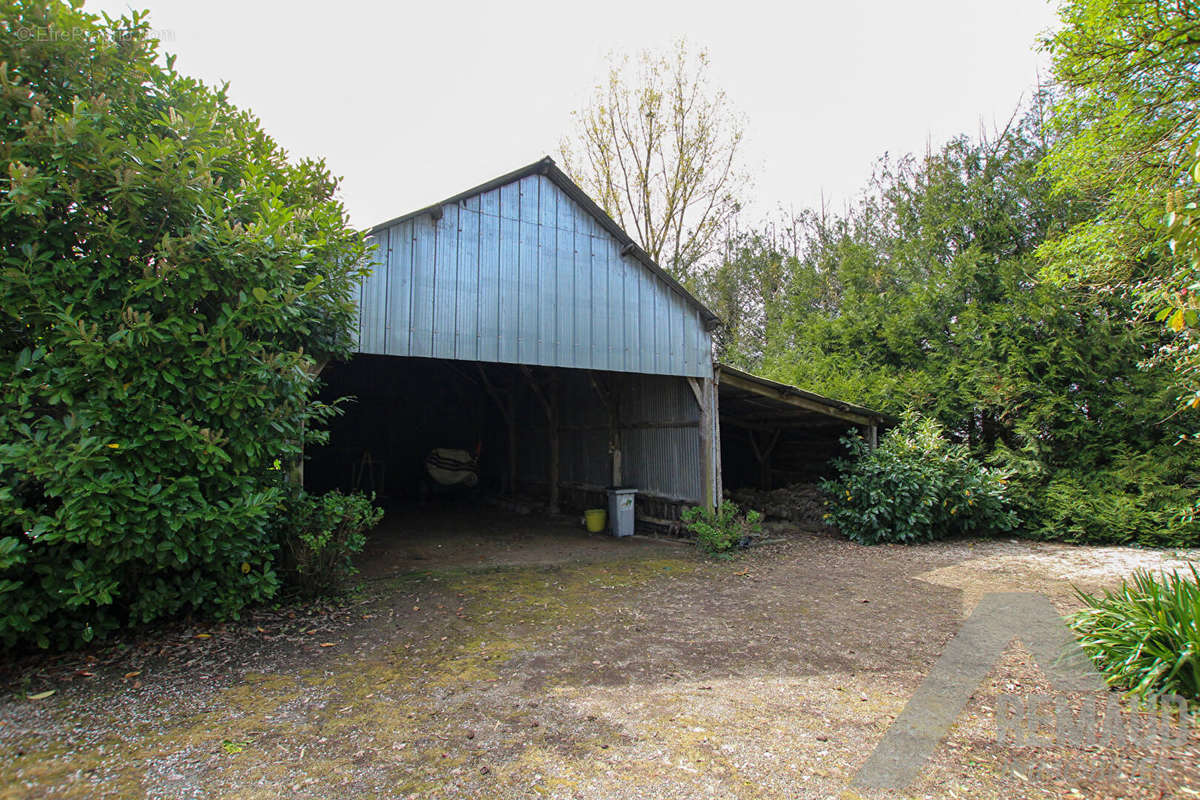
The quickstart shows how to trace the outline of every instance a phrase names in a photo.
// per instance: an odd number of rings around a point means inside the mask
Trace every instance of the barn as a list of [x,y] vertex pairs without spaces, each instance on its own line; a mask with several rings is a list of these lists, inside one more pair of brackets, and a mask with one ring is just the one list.
[[713,334],[719,319],[662,269],[548,157],[427,207],[377,225],[368,232],[374,248],[372,271],[359,288],[356,355],[348,362],[329,365],[323,374],[325,398],[353,397],[332,425],[329,444],[313,451],[304,478],[309,487],[372,490],[387,505],[427,501],[445,489],[429,482],[433,454],[468,453],[478,468],[471,496],[538,498],[551,512],[603,506],[607,487],[635,488],[641,524],[671,526],[683,506],[716,503],[728,481],[761,487],[819,473],[848,426],[874,432],[880,415],[713,363]]

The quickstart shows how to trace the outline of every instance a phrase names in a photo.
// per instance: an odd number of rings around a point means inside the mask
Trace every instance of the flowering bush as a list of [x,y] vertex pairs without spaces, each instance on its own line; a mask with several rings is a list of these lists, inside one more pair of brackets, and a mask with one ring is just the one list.
[[931,540],[961,533],[1013,530],[1018,521],[1005,496],[1006,474],[989,468],[972,459],[966,447],[948,442],[938,421],[907,412],[898,426],[887,433],[874,451],[860,435],[849,436],[842,439],[852,457],[834,461],[840,473],[838,479],[822,482],[830,512],[827,519],[853,540],[865,544],[888,542],[908,543]]

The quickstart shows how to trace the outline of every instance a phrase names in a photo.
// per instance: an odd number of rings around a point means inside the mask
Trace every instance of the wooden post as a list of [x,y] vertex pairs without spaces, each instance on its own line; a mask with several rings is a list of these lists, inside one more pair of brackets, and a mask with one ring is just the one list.
[[619,405],[616,392],[610,388],[606,389],[597,378],[594,373],[589,372],[589,377],[594,390],[600,398],[608,413],[609,451],[611,462],[611,486],[621,486],[622,480],[621,448],[620,433]]
[[560,471],[560,426],[559,384],[557,380],[552,378],[548,394],[547,414],[550,440],[549,487],[549,513],[555,514],[559,513]]
[[867,439],[870,449],[873,450],[877,448],[878,444],[878,426],[876,421],[873,419],[867,428]]
[[559,510],[560,442],[558,396],[558,385],[554,377],[550,378],[548,387],[544,387],[538,383],[529,367],[522,364],[521,368],[526,376],[546,415],[549,445],[548,480],[549,484],[548,501],[548,512],[556,515]]
[[299,447],[300,451],[289,473],[289,480],[303,491],[304,488],[304,462],[305,458],[304,453],[304,434],[306,427],[305,420],[302,419],[300,425],[300,436]]
[[701,453],[702,501],[707,508],[715,509],[719,501],[715,496],[715,488],[712,439],[714,429],[711,412],[711,399],[713,382],[709,379],[699,379],[688,377],[688,382],[698,403],[700,414],[699,428]]
[[[301,489],[304,489],[305,457],[304,439],[306,430],[306,422],[302,419],[300,425],[299,455],[289,474],[289,479]],[[314,362],[304,369],[311,381],[315,381],[329,362],[325,360],[320,362]]]
[[508,486],[510,495],[516,496],[517,467],[517,436],[513,393],[511,388],[506,397],[490,380],[481,364],[479,370],[486,390],[498,407],[506,424],[508,443],[509,479]]
[[609,430],[611,461],[611,474],[612,486],[619,487],[623,485],[622,443],[620,424],[620,410],[618,397],[614,391],[609,409]]
[[775,447],[781,435],[781,429],[776,428],[773,433],[769,442],[765,447],[760,448],[755,431],[751,429],[746,429],[756,459],[760,466],[760,481],[762,490],[770,490],[772,481],[771,466],[771,458]]
[[518,466],[517,435],[517,428],[514,413],[511,409],[506,418],[506,424],[508,444],[509,479],[509,494],[514,498],[517,494]]
[[712,383],[712,419],[715,484],[715,495],[716,503],[720,504],[724,500],[723,487],[723,464],[721,442],[721,429],[719,405],[719,389],[720,373],[719,369],[714,369],[714,377]]

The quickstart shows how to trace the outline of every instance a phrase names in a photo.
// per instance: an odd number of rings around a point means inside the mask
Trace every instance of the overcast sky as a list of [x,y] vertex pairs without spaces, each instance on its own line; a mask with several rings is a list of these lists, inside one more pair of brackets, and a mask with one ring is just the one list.
[[[181,71],[211,83],[229,81],[234,102],[257,113],[269,133],[295,156],[324,156],[333,172],[344,178],[341,194],[355,224],[364,227],[431,203],[557,151],[558,143],[571,129],[570,112],[584,104],[606,71],[607,54],[667,48],[680,36],[710,52],[712,77],[746,119],[745,165],[755,179],[752,213],[764,214],[779,206],[800,208],[828,200],[838,209],[858,192],[879,155],[922,151],[956,134],[1001,125],[1046,71],[1046,57],[1035,50],[1037,36],[1055,25],[1054,5],[1043,0],[794,0],[790,3],[621,0],[586,4],[555,2],[308,2],[273,3],[256,0],[140,0],[131,6],[146,9]],[[88,2],[92,11],[122,12],[129,2]]]

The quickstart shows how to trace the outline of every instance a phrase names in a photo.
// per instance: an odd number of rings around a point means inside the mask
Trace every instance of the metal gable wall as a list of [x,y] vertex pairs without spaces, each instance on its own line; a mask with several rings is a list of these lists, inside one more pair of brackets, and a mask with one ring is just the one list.
[[619,243],[547,176],[535,174],[441,207],[441,218],[422,213],[375,232],[374,272],[361,284],[359,298],[358,351],[363,353],[440,358],[712,378],[711,339],[699,310],[631,256],[621,256]]

